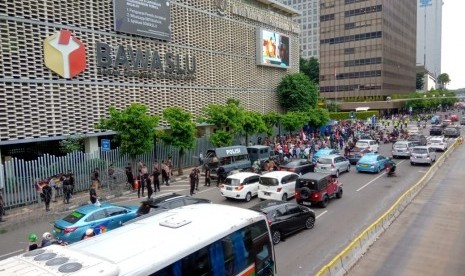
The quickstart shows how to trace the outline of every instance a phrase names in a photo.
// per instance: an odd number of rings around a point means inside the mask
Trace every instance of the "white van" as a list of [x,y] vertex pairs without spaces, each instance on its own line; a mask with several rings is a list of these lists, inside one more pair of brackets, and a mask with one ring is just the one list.
[[295,183],[299,176],[298,174],[292,172],[284,171],[274,171],[264,174],[260,177],[258,194],[258,198],[261,200],[271,199],[287,201],[288,198],[294,197],[295,193]]
[[227,177],[223,184],[221,186],[220,192],[225,198],[240,199],[244,200],[248,202],[250,201],[252,197],[258,195],[258,188],[260,175],[255,173],[243,172],[238,172],[240,173],[233,174]]
[[357,141],[355,147],[361,149],[368,149],[376,153],[378,152],[379,148],[379,146],[375,140],[367,139],[361,139]]

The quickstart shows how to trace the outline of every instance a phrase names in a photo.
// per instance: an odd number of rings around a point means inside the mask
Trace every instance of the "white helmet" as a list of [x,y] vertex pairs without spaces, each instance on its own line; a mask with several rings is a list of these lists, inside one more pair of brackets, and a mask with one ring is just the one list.
[[51,233],[47,232],[45,232],[42,237],[44,240],[51,240],[52,238],[52,237]]
[[88,228],[90,229],[87,229],[85,233],[87,237],[88,236],[89,236],[93,234],[94,232],[92,228]]

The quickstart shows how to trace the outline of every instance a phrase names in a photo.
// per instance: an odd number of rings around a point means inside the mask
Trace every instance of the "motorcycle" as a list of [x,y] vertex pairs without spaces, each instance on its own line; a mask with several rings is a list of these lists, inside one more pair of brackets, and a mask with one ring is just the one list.
[[387,165],[386,168],[386,174],[389,178],[389,176],[393,176],[395,173],[395,166]]

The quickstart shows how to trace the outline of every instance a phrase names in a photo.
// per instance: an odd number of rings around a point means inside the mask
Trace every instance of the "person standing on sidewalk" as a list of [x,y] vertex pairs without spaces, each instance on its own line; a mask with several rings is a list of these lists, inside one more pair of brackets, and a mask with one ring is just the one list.
[[195,190],[199,191],[199,187],[198,189],[200,176],[200,171],[198,167],[196,167],[194,168],[195,172]]
[[127,177],[127,181],[130,185],[133,191],[135,189],[134,182],[134,175],[133,175],[131,163],[128,163],[126,167],[125,168],[125,172]]
[[98,199],[97,192],[97,183],[95,182],[93,182],[89,191],[90,198],[90,202],[93,204],[95,204],[96,203]]
[[71,188],[70,192],[71,194],[71,198],[74,193],[75,183],[75,179],[73,173],[70,171],[68,171],[69,180],[69,184]]
[[69,201],[71,196],[72,186],[71,186],[69,178],[70,178],[69,175],[66,175],[64,180],[63,181],[63,195],[64,193],[63,201],[65,204],[69,204]]
[[190,194],[191,196],[196,193],[194,192],[196,180],[196,176],[195,167],[191,172],[189,176],[190,182]]
[[167,164],[167,161],[166,161],[164,162],[163,162],[161,166],[162,166],[162,180],[166,186],[169,186],[170,172],[170,170]]
[[94,169],[94,170],[91,174],[91,180],[93,183],[94,181],[96,185],[96,189],[101,189],[102,185],[101,187],[100,174],[100,172],[98,167]]
[[205,182],[204,186],[208,186],[208,188],[211,184],[211,171],[208,165],[205,165]]
[[160,192],[160,181],[159,177],[160,173],[158,169],[158,164],[156,167],[154,164],[153,170],[152,177],[153,175],[154,192]]
[[49,183],[54,179],[52,179],[48,184],[46,181],[45,184],[42,188],[42,198],[45,203],[46,210],[47,212],[50,211],[50,202],[52,198],[53,190]]
[[5,203],[3,199],[3,189],[0,189],[0,222],[5,222],[5,220],[3,220],[4,208]]
[[151,199],[153,193],[153,189],[151,183],[150,177],[148,173],[144,175],[146,187],[147,189],[148,199]]

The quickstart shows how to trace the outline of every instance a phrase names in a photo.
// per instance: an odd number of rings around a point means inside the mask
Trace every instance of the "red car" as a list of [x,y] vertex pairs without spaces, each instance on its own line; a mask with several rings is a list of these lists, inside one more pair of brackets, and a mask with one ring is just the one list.
[[457,122],[458,120],[458,116],[456,115],[452,115],[451,114],[450,119],[452,122]]
[[319,204],[322,208],[326,208],[331,198],[341,198],[343,194],[342,183],[335,178],[329,174],[319,173],[308,173],[301,176],[297,179],[295,186],[295,194],[296,202],[299,204],[305,205],[309,204],[314,205]]

